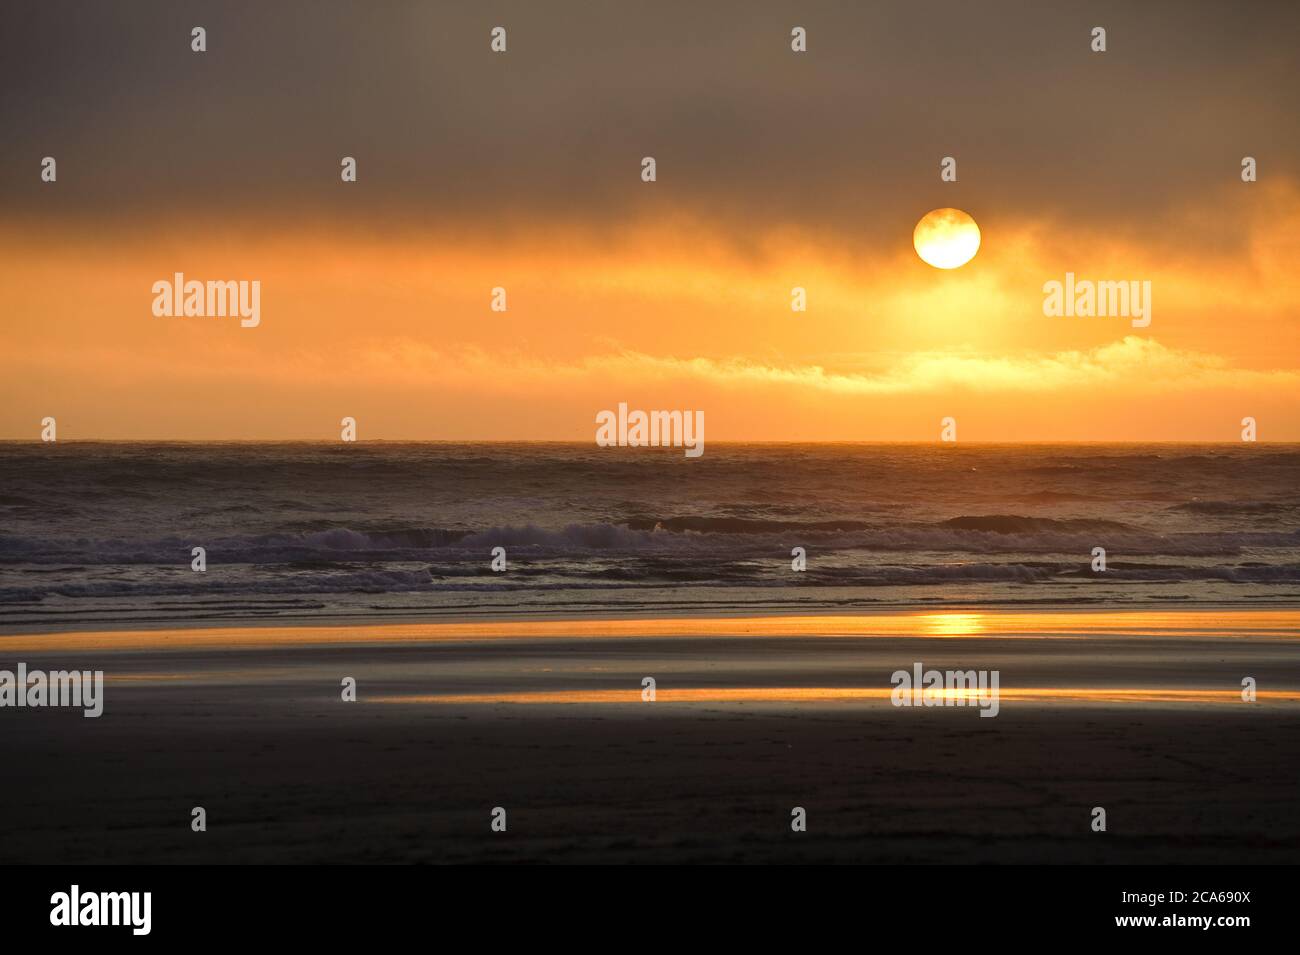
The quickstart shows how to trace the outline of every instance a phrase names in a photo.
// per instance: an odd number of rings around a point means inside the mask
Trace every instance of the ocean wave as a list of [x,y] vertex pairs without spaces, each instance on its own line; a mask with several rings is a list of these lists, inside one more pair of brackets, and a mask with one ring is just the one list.
[[860,563],[821,564],[814,558],[804,573],[792,574],[787,561],[677,562],[632,559],[623,565],[603,564],[584,566],[515,563],[506,574],[491,573],[485,562],[472,573],[451,567],[350,569],[329,571],[276,568],[248,569],[225,576],[141,570],[134,579],[75,578],[30,585],[0,585],[0,605],[38,603],[49,598],[237,597],[411,593],[484,594],[529,591],[671,590],[676,587],[758,589],[775,593],[808,589],[979,584],[1051,585],[1220,582],[1247,585],[1300,584],[1300,563],[1277,564],[1204,565],[1124,562],[1110,565],[1104,574],[1092,572],[1088,562],[958,562],[934,564]]
[[933,522],[794,521],[699,517],[571,524],[556,529],[529,524],[476,529],[429,527],[362,529],[340,526],[254,536],[133,539],[44,538],[0,536],[0,564],[188,565],[192,546],[202,543],[212,564],[268,564],[322,561],[376,562],[449,558],[478,561],[498,545],[537,558],[587,557],[593,555],[657,555],[676,558],[711,557],[719,559],[769,556],[799,546],[830,552],[925,552],[961,554],[1088,554],[1098,545],[1110,553],[1134,556],[1235,556],[1248,549],[1290,551],[1300,546],[1300,530],[1211,530],[1160,534],[1117,520],[1033,517],[999,514],[960,516]]
[[701,516],[685,516],[666,518],[634,518],[627,521],[626,526],[633,530],[641,530],[711,534],[751,534],[789,531],[800,532],[852,531],[868,529],[873,525],[860,520],[803,521]]
[[1296,505],[1265,502],[1209,500],[1211,501],[1192,501],[1171,506],[1168,510],[1204,515],[1271,514],[1293,509]]
[[1025,535],[1053,533],[1108,533],[1112,532],[1145,533],[1143,529],[1117,521],[1094,519],[1064,519],[1007,515],[974,515],[957,517],[939,522],[938,526],[962,530]]

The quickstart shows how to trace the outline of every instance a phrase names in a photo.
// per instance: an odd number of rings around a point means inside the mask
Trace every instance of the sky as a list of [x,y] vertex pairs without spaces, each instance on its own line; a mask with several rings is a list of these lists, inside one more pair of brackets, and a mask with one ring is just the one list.
[[[1248,415],[1264,441],[1300,441],[1300,57],[1300,5],[1276,3],[799,2],[633,3],[77,3],[16,1],[0,14],[0,438],[38,440],[44,416],[56,417],[60,439],[337,439],[342,416],[355,417],[360,439],[593,440],[596,412],[616,408],[704,410],[709,440],[939,440],[942,417],[955,417],[959,441],[1237,441]],[[180,272],[190,279],[260,281],[260,324],[248,329],[232,318],[155,316],[153,285]],[[1082,280],[1151,282],[1151,325],[1135,329],[1128,318],[1045,316],[1043,284],[1070,272]],[[983,233],[979,254],[961,269],[936,270],[916,257],[911,232],[925,212],[949,206],[971,213]],[[341,157],[357,158],[357,182],[340,181]],[[790,50],[792,27],[807,29],[807,53]],[[507,52],[490,50],[492,27],[506,28]],[[1242,157],[1257,159],[1257,182],[1241,181]],[[940,161],[956,158],[957,182],[941,181]],[[206,28],[207,51],[191,51],[192,27]],[[57,159],[57,181],[41,181],[43,157]],[[790,310],[793,287],[806,288],[807,311]],[[656,182],[641,181],[644,156],[656,158]],[[1106,28],[1106,52],[1091,50],[1093,27]],[[506,289],[507,311],[491,310],[495,287]]]

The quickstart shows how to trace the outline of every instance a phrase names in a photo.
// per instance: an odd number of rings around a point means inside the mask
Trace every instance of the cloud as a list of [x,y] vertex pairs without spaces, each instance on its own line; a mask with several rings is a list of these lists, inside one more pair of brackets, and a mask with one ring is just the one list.
[[791,389],[845,396],[934,395],[961,389],[981,393],[1028,394],[1121,389],[1128,393],[1160,393],[1214,389],[1300,389],[1300,372],[1285,369],[1261,370],[1233,367],[1221,356],[1169,348],[1152,339],[1128,336],[1118,341],[1086,351],[1066,351],[1040,356],[1002,357],[989,355],[928,353],[908,356],[895,366],[872,373],[831,372],[818,365],[774,365],[740,357],[720,359],[678,357],[623,350],[566,362],[547,361],[518,354],[497,356],[474,348],[447,353],[413,341],[370,350],[361,359],[362,372],[392,383],[418,387],[435,381],[442,386],[531,391],[548,382],[571,387],[619,383],[626,388],[647,384],[695,383],[723,389]]
[[[1221,0],[1161,0],[1087,5],[1110,32],[1111,51],[1093,55],[1076,5],[992,2],[790,4],[782,0],[718,3],[593,4],[570,0],[499,0],[489,17],[477,4],[385,3],[379,12],[346,0],[293,4],[144,0],[125,5],[55,0],[12,0],[0,39],[0,101],[8,162],[0,164],[0,211],[43,219],[188,217],[203,227],[236,219],[259,232],[315,213],[366,229],[434,219],[470,228],[522,221],[626,222],[674,202],[738,233],[779,222],[881,243],[935,205],[958,204],[980,218],[1004,210],[1122,229],[1149,223],[1236,176],[1239,156],[1258,150],[1263,177],[1296,177],[1300,128],[1293,121],[1297,62],[1291,45],[1300,17],[1296,4],[1253,4],[1246,15]],[[53,152],[60,160],[59,202],[36,175],[35,158]],[[339,157],[356,155],[361,179],[352,192],[339,188]],[[492,55],[487,31],[497,18],[511,30],[508,54]],[[649,152],[659,160],[659,183],[648,189],[638,180],[639,160]],[[795,9],[811,43],[805,55],[789,51],[789,33]],[[209,53],[191,53],[188,28],[201,21],[209,28]],[[960,179],[940,187],[938,159],[956,153]]]

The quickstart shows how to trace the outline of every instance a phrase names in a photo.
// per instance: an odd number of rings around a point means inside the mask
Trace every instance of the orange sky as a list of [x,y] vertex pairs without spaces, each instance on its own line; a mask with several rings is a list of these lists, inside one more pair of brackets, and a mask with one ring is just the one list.
[[[351,4],[319,3],[310,19],[276,6],[253,16],[209,4],[144,0],[149,17],[55,1],[30,7],[0,41],[5,143],[0,145],[0,438],[35,440],[47,415],[67,439],[337,439],[342,416],[356,417],[360,439],[594,439],[596,412],[616,408],[704,410],[708,440],[937,440],[942,417],[957,418],[959,441],[1239,440],[1242,417],[1255,417],[1260,441],[1300,440],[1300,131],[1300,67],[1291,44],[1300,10],[1284,4],[1240,16],[1228,5],[1191,1],[1093,5],[1111,33],[1108,53],[1089,50],[1089,27],[1067,8],[1014,2],[844,5],[800,11],[809,50],[790,52],[791,8],[775,2],[706,6],[672,1],[641,8],[503,1],[493,13],[412,4],[375,18]],[[152,284],[179,271],[191,279],[261,281],[261,326],[247,330],[231,319],[154,317]],[[1124,318],[1044,317],[1042,285],[1070,271],[1081,279],[1151,281],[1153,323],[1137,330]],[[917,219],[944,205],[971,212],[984,232],[979,255],[964,268],[941,272],[919,261],[910,243]],[[490,51],[487,31],[499,19],[511,29],[508,54]],[[201,16],[214,44],[195,55],[186,38]],[[339,182],[342,155],[358,157],[359,181]],[[39,158],[56,155],[58,182],[39,181]],[[1259,182],[1240,181],[1243,155],[1259,157]],[[940,158],[958,158],[958,182],[940,182]],[[658,157],[658,181],[639,181],[643,155]],[[807,288],[808,311],[790,311],[791,287]],[[489,310],[493,287],[507,289],[508,312]]]
[[[136,223],[107,242],[102,232],[22,230],[0,233],[8,314],[0,363],[0,435],[32,439],[45,415],[57,417],[61,438],[334,438],[342,415],[357,417],[361,439],[590,439],[597,410],[617,407],[704,409],[710,440],[925,440],[937,438],[940,417],[957,417],[959,440],[1238,440],[1242,416],[1258,419],[1261,440],[1300,440],[1300,288],[1293,264],[1300,255],[1300,193],[1292,186],[1234,183],[1163,236],[1125,236],[1018,219],[972,207],[985,232],[980,253],[964,268],[942,272],[919,262],[910,245],[912,222],[900,220],[894,245],[859,247],[787,227],[744,237],[676,211],[608,233],[535,223],[502,239],[485,233],[406,230],[360,237],[327,224],[258,235],[212,232],[193,236]],[[1151,280],[1153,323],[1137,330],[1124,318],[1049,318],[1042,314],[1042,283],[1072,270],[1081,278]],[[245,330],[235,319],[154,317],[151,285],[178,270],[197,279],[261,279],[261,326]],[[1243,234],[1240,245],[1215,251],[1187,237],[1197,222]],[[790,311],[790,288],[807,288],[808,311]],[[508,312],[489,310],[492,287],[507,289]]]

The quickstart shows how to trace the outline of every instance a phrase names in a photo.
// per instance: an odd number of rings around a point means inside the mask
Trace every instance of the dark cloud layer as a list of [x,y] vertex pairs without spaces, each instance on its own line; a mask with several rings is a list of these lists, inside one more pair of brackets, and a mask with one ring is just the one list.
[[[779,223],[871,235],[936,204],[960,204],[986,216],[1062,216],[1084,223],[1131,227],[1234,183],[1242,155],[1257,156],[1262,177],[1300,178],[1298,3],[804,2],[637,3],[528,0],[520,3],[162,2],[78,3],[19,0],[5,4],[0,39],[0,221],[188,218],[190,226],[235,220],[270,229],[318,216],[367,227],[396,222],[488,229],[564,221],[600,227],[676,209],[724,222],[739,233]],[[358,157],[361,182],[345,189],[337,179],[340,156]],[[38,182],[39,159],[48,154],[59,160],[57,193]],[[944,154],[958,157],[960,182],[943,186],[936,169]],[[642,155],[657,157],[660,182],[647,188],[637,178]],[[796,23],[808,29],[809,53],[791,54],[788,33]],[[208,53],[191,53],[188,34],[195,24],[208,28]],[[1109,52],[1092,54],[1088,34],[1098,24],[1108,30]],[[489,29],[508,28],[509,53],[489,52]]]

